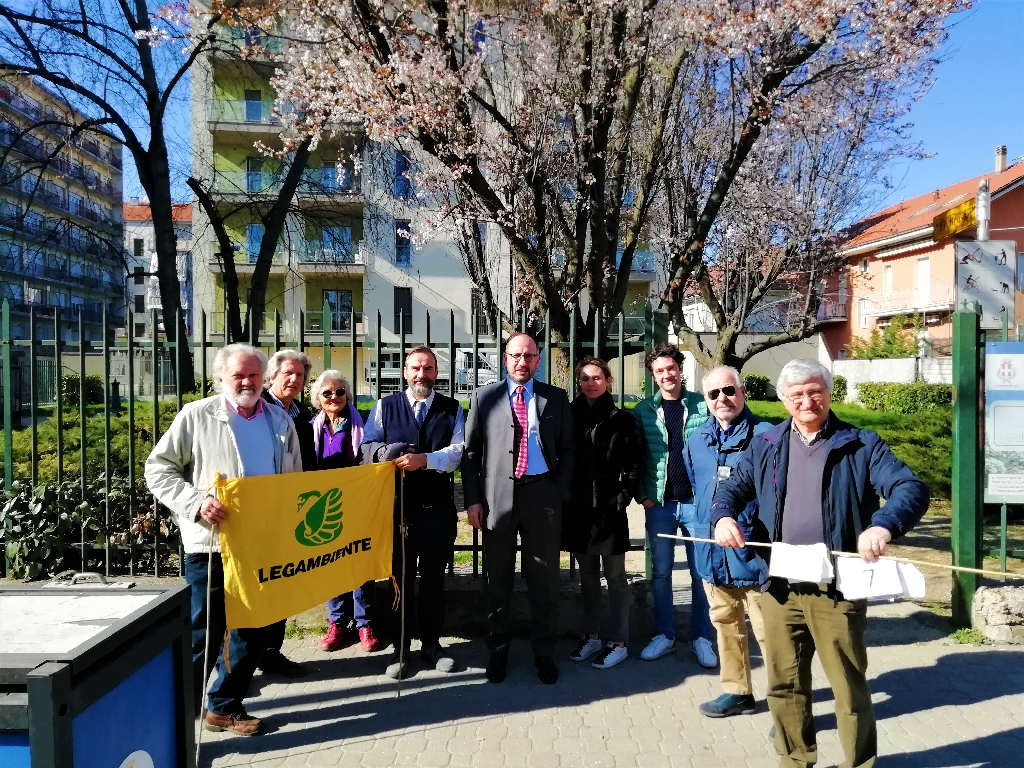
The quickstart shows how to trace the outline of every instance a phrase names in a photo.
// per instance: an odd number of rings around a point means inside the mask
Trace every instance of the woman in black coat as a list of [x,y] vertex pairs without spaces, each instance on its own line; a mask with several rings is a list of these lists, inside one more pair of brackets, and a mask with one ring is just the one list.
[[[632,598],[625,573],[625,554],[629,546],[627,508],[640,477],[641,452],[632,415],[616,407],[609,389],[612,379],[608,365],[600,359],[586,356],[576,367],[576,376],[582,394],[571,403],[575,429],[576,451],[571,501],[563,513],[562,549],[572,553],[580,567],[585,626],[582,640],[569,657],[574,661],[583,661],[597,655],[591,666],[600,669],[610,668],[626,658],[629,606]],[[599,638],[601,623],[601,561],[609,589],[609,614],[602,642]]]

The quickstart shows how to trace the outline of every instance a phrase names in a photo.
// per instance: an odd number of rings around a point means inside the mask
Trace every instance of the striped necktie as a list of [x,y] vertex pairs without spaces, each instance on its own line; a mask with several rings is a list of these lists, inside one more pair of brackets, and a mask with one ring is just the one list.
[[524,476],[528,468],[528,417],[524,394],[526,388],[520,384],[515,390],[515,394],[513,410],[514,420],[514,456],[515,470],[514,475],[517,479]]

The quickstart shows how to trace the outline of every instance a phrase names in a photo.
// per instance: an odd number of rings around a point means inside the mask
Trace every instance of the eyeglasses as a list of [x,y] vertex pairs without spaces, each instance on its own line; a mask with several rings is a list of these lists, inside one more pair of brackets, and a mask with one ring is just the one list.
[[724,394],[728,397],[733,397],[737,391],[736,387],[731,385],[710,390],[707,394],[710,400],[717,400],[720,394]]
[[539,354],[527,353],[520,353],[516,354],[510,353],[506,353],[507,356],[516,362],[524,361],[528,363],[532,363],[539,358]]
[[323,390],[321,393],[321,397],[326,398],[343,398],[346,394],[346,389],[342,388],[339,388],[335,390]]
[[794,405],[802,403],[805,399],[809,399],[813,402],[818,403],[823,401],[825,394],[822,390],[813,390],[811,391],[794,395],[783,395],[784,399]]

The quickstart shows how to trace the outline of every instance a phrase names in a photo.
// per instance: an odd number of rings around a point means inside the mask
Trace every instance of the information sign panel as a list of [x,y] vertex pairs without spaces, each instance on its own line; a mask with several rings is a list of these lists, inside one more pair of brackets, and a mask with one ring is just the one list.
[[1001,329],[1003,322],[1003,315],[1008,313],[1008,326],[1014,327],[1014,311],[1016,263],[1016,241],[961,241],[956,244],[956,309],[968,309],[977,301],[982,309],[980,325],[981,329]]
[[1012,342],[986,343],[985,376],[985,458],[984,503],[1024,503],[1024,343]]

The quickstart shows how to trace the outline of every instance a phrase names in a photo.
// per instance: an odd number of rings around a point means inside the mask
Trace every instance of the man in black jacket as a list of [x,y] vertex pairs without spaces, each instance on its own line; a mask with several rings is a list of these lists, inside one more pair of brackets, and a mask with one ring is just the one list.
[[[299,439],[303,471],[313,471],[317,468],[310,409],[300,399],[311,369],[311,360],[303,353],[296,350],[280,350],[269,359],[264,382],[263,399],[280,407],[292,418]],[[259,668],[261,673],[296,678],[307,676],[308,671],[302,664],[292,661],[283,655],[281,648],[284,640],[286,621],[282,621],[268,628],[268,649],[260,660]]]

